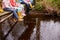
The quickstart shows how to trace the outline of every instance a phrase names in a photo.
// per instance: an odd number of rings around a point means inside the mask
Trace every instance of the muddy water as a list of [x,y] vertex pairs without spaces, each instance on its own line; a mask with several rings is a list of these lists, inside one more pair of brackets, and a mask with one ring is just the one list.
[[[54,16],[43,16],[45,17],[40,18],[42,17],[38,18],[39,19],[36,18],[35,17],[35,22],[33,22],[34,20],[34,18],[31,18],[30,22],[29,20],[29,25],[27,30],[23,33],[24,34],[20,36],[20,40],[60,40],[60,32],[59,34],[60,30],[59,32],[60,28],[60,17]],[[37,20],[38,21],[36,25],[36,20],[37,19]],[[32,22],[31,23],[31,21],[32,21]],[[35,23],[35,24],[34,25],[34,23]],[[39,37],[41,38],[38,38]]]
[[[44,17],[39,17],[39,18],[30,18],[30,17],[25,17],[23,22],[19,22],[15,25],[14,29],[12,31],[8,36],[6,40],[60,40],[60,17],[57,17],[57,16],[44,16]],[[5,27],[4,27],[4,33],[6,34],[9,29],[8,29],[9,24],[7,24],[7,26],[5,25]],[[6,24],[6,21],[5,21],[5,24]],[[5,30],[7,30],[5,31]],[[8,23],[8,22],[7,22]],[[10,28],[10,27],[9,28]]]
[[60,30],[60,18],[58,17],[52,17],[52,18],[44,20],[41,20],[40,24],[41,22],[40,27],[41,27],[40,30],[41,34],[40,32],[41,36],[40,34],[41,37],[41,40],[60,40],[60,32],[59,34]]

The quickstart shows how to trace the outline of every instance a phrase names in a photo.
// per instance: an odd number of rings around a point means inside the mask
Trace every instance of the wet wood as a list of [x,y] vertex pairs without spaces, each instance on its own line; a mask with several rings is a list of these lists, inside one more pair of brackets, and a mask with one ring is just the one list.
[[11,14],[4,18],[0,20],[0,23],[4,21],[13,15],[13,13],[11,13]]
[[[24,32],[18,39],[19,40],[30,40],[30,37],[32,33],[34,28],[35,28],[35,24],[33,20],[35,19],[31,20],[33,19],[28,17],[23,21],[29,21],[25,23],[27,24],[25,25],[28,25],[28,27]],[[29,19],[28,20],[28,18],[29,18]],[[29,23],[28,24],[28,22],[29,22]]]
[[6,39],[9,34],[10,33],[11,33],[15,26],[18,22],[17,20],[12,26],[5,36],[4,36],[2,40],[6,40]]
[[2,40],[4,35],[2,29],[2,22],[0,25],[0,40]]
[[39,18],[36,18],[36,30],[37,28],[36,33],[36,40],[40,40],[40,22]]
[[[18,40],[22,39],[21,40],[30,40],[30,36],[32,33],[35,26],[34,18],[38,18],[36,19],[36,28],[37,30],[36,30],[36,40],[40,40],[40,19],[39,19],[41,16],[44,16],[44,18],[41,18],[43,19],[47,17],[44,14],[41,15],[38,13],[37,15],[36,14],[33,14],[34,15],[30,14],[27,17],[26,21],[30,21],[28,23],[26,22],[28,26],[28,28],[24,31],[24,33],[23,32],[21,36],[19,38]],[[11,31],[13,30],[14,27],[16,25],[12,26],[12,28],[8,31],[8,33],[5,35],[3,40],[5,40]],[[33,17],[35,17],[33,18]],[[28,19],[28,18],[30,18]],[[8,16],[8,15],[7,15]],[[32,20],[33,19],[33,20]],[[21,30],[22,31],[22,30]],[[15,39],[15,38],[14,39]]]
[[0,16],[1,16],[11,13],[9,12],[2,12],[1,14],[0,12]]

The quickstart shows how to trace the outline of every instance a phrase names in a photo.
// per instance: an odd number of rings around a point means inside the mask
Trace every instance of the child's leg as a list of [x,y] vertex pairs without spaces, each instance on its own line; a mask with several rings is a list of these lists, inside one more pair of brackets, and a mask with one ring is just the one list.
[[28,3],[26,6],[26,14],[29,14],[29,12],[31,9],[30,10],[30,5]]
[[18,19],[19,21],[23,21],[23,18],[21,10],[23,10],[19,7],[17,8],[18,12],[17,10],[18,14],[17,12],[18,16]]
[[23,1],[19,3],[23,4],[27,4]]
[[16,11],[17,10],[12,10],[13,13],[15,18],[18,19],[18,15]]
[[24,8],[22,8],[22,12],[21,10],[23,16],[26,16]]
[[10,8],[5,8],[2,10],[12,12]]
[[21,1],[21,4],[25,4],[26,5],[26,9],[25,14],[29,14],[29,12],[31,9],[30,8],[30,4],[28,4],[23,1],[22,3]]
[[18,16],[16,10],[12,10],[11,8],[5,8],[2,10],[6,11],[13,12],[14,17],[17,19],[18,19]]
[[23,17],[24,17],[22,14],[22,12],[18,12],[18,17],[19,21],[23,21]]

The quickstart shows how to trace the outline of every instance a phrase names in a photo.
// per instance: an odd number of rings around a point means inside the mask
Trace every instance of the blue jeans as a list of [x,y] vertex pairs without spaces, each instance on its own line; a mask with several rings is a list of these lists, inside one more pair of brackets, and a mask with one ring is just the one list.
[[24,4],[28,7],[30,7],[30,4],[28,4],[23,1],[23,2],[20,3],[23,4]]
[[22,3],[21,1],[21,4],[25,4],[26,6],[26,10],[27,8],[26,13],[27,15],[31,9],[30,8],[30,4],[28,4],[23,1]]
[[17,20],[18,19],[17,10],[13,10],[10,8],[5,8],[2,10],[12,12],[13,14],[13,18],[14,16]]

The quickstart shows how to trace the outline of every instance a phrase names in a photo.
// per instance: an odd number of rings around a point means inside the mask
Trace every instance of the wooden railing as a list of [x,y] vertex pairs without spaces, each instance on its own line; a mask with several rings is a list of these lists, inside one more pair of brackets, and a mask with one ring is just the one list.
[[[7,12],[2,12],[4,13],[0,13],[0,19],[0,23],[4,21],[13,15],[13,13]],[[5,16],[6,14],[10,14],[6,16],[7,17],[1,18],[1,17]]]
[[[36,35],[37,36],[37,39],[36,40],[40,40],[40,36],[39,35],[40,35],[40,32],[37,31],[41,31],[39,30],[40,28],[39,28],[40,26],[39,25],[40,25],[40,19],[39,18],[35,18],[38,17],[37,14],[35,15],[30,14],[25,17],[32,18],[33,16],[35,17],[34,19],[36,19],[36,24],[34,23],[34,25],[36,25],[37,28]],[[12,30],[14,29],[15,25],[19,22],[17,21],[12,26],[10,26],[10,28],[6,34],[6,35],[4,35],[3,31],[2,31],[2,26],[0,26],[1,29],[0,30],[1,31],[0,34],[2,34],[1,36],[2,36],[1,40],[6,40],[6,38],[8,37],[9,34],[10,33],[12,32]],[[2,17],[5,16],[6,14],[7,16],[0,20],[1,22],[0,22],[0,25],[2,24],[3,21],[4,21],[13,15],[13,13],[10,13],[10,12],[4,12],[4,13],[0,13],[0,17]],[[21,35],[18,40],[20,39]],[[31,23],[28,23],[28,24],[31,24]],[[41,15],[38,14],[39,16]],[[2,22],[1,20],[3,20]],[[29,19],[29,20],[32,21]],[[39,34],[37,35],[37,34]],[[8,14],[8,15],[7,14]],[[29,25],[30,26],[30,25]],[[30,28],[30,27],[29,27]],[[3,34],[2,33],[3,33]]]
[[6,40],[6,39],[9,34],[13,29],[17,23],[19,21],[17,21],[13,24],[5,36],[2,29],[3,27],[1,25],[2,25],[4,21],[11,17],[13,14],[14,13],[8,12],[2,12],[4,13],[0,13],[0,37],[1,40]]

